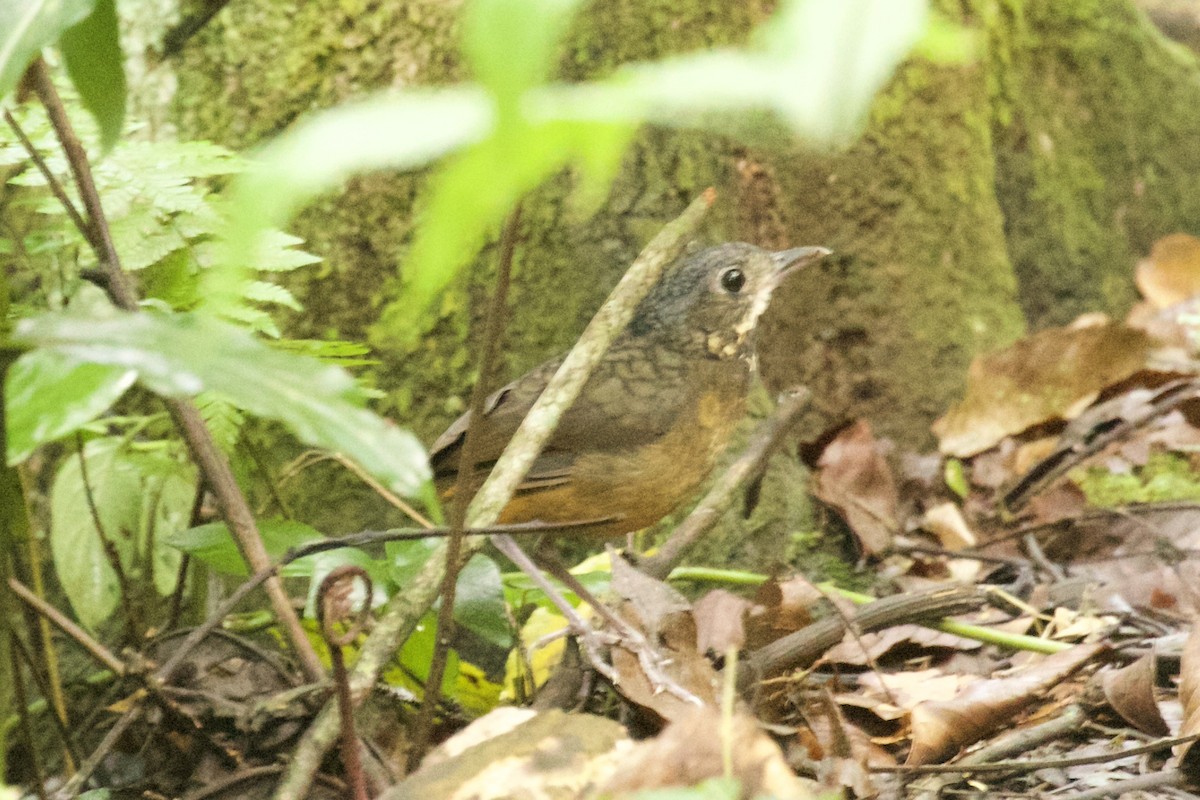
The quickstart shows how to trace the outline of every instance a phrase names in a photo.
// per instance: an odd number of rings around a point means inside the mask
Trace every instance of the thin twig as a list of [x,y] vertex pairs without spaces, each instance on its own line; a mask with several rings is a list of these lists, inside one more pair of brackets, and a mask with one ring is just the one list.
[[799,388],[787,394],[773,414],[760,427],[742,455],[732,463],[659,551],[639,564],[639,569],[652,577],[664,579],[702,537],[713,528],[730,504],[736,491],[772,453],[808,406],[812,394],[807,389]]
[[13,593],[35,611],[50,621],[64,633],[78,644],[103,666],[119,676],[124,676],[127,671],[126,664],[103,645],[50,604],[41,599],[15,578],[9,578],[8,585]]
[[[138,311],[138,303],[132,282],[122,269],[85,151],[72,126],[44,61],[39,57],[29,69],[32,87],[45,108],[66,156],[88,215],[89,237],[105,275],[104,286],[114,306],[129,312]],[[233,534],[243,558],[252,571],[263,570],[271,563],[251,511],[227,460],[216,444],[194,403],[180,398],[163,398],[164,404],[183,437],[193,458],[217,499],[223,518]],[[278,576],[266,581],[266,589],[276,616],[282,625],[303,668],[310,678],[318,681],[324,679],[324,670]]]
[[[181,556],[176,575],[175,587],[171,595],[167,617],[163,626],[163,630],[173,630],[177,627],[179,618],[182,611],[183,599],[186,593],[187,581],[191,559],[191,555],[185,552]],[[189,516],[188,528],[194,528],[201,524],[206,490],[202,477],[197,482],[191,510]]]
[[870,772],[917,774],[959,773],[964,774],[1022,773],[1044,769],[1057,769],[1110,762],[1134,756],[1155,753],[1200,739],[1200,733],[1177,737],[1159,739],[1148,744],[1096,755],[1030,760],[1014,760],[977,764],[899,765],[867,766]]
[[[359,752],[359,740],[354,728],[353,709],[343,651],[345,647],[353,643],[362,631],[370,612],[373,589],[372,581],[365,570],[355,565],[343,565],[331,571],[322,581],[317,591],[317,605],[318,623],[330,653],[335,691],[341,723],[342,753],[343,766],[354,800],[369,800]],[[340,632],[334,626],[349,616],[348,599],[354,585],[353,578],[361,580],[364,586],[363,605],[344,631]]]
[[4,118],[28,154],[47,182],[48,187],[64,208],[68,216],[84,238],[90,242],[90,231],[87,223],[80,214],[74,203],[67,194],[61,183],[49,168],[44,159],[10,111],[5,108]]
[[360,466],[342,454],[327,451],[309,450],[297,457],[284,468],[280,477],[280,484],[284,485],[296,474],[323,461],[333,461],[341,465],[351,472],[383,499],[406,515],[419,525],[429,528],[434,527],[434,523],[399,496],[389,490]]
[[[11,635],[10,642],[27,666],[40,694],[44,698],[50,698],[50,687],[45,678],[40,673],[29,648],[21,637],[14,631],[10,631]],[[68,764],[68,773],[74,771],[74,765],[81,761],[81,757],[76,747],[64,720],[60,719],[53,706],[49,706],[47,715],[51,718],[56,733],[62,743]]]
[[[472,529],[494,523],[554,430],[563,412],[573,403],[596,364],[633,315],[638,304],[658,280],[665,268],[677,259],[716,198],[715,190],[708,189],[649,243],[607,299],[535,403],[469,507],[466,522]],[[387,604],[361,651],[351,680],[356,702],[361,702],[396,649],[413,631],[418,621],[437,598],[446,563],[446,551],[444,547],[430,555],[404,592],[397,593]],[[337,736],[337,711],[328,703],[296,747],[292,761],[274,796],[276,800],[297,800],[305,796],[323,757]],[[483,547],[484,539],[473,537],[463,542],[464,560]]]
[[40,800],[48,800],[45,788],[45,775],[34,738],[28,712],[29,702],[26,691],[23,673],[16,648],[11,647],[11,642],[17,638],[11,630],[7,632],[10,638],[10,663],[13,697],[17,705],[20,726],[29,754],[29,764],[34,774],[33,781],[36,793]]
[[77,771],[55,795],[59,798],[73,798],[77,796],[95,771],[108,756],[132,724],[141,716],[142,708],[141,704],[134,704],[107,732],[101,742]]
[[[1077,793],[1069,795],[1069,800],[1100,800],[1107,797],[1120,796],[1156,796],[1148,790],[1163,787],[1187,787],[1190,782],[1187,775],[1177,767],[1161,771],[1137,775],[1121,779]],[[1195,794],[1187,793],[1187,797],[1195,797]]]
[[408,752],[408,769],[414,770],[427,750],[432,733],[434,714],[440,699],[442,679],[454,633],[454,609],[457,579],[463,565],[461,557],[467,508],[477,481],[474,465],[478,446],[478,423],[484,414],[485,402],[490,392],[507,316],[507,303],[513,259],[522,206],[519,200],[509,216],[502,233],[495,285],[485,321],[478,377],[473,390],[449,515],[450,533],[447,539],[446,573],[442,580],[435,644],[425,685],[425,693],[413,727],[412,745]]

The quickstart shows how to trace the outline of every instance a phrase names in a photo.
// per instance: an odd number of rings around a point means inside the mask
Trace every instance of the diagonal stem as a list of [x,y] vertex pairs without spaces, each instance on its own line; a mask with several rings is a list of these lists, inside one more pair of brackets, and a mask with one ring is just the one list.
[[[679,256],[716,198],[716,192],[708,188],[676,219],[671,222],[646,246],[585,330],[523,422],[467,510],[468,527],[486,527],[495,522],[553,432],[563,411],[575,400],[592,371],[616,336],[624,329],[642,298],[649,292],[667,266]],[[392,597],[362,649],[351,680],[356,702],[362,701],[397,648],[413,631],[418,621],[436,599],[447,564],[445,547],[438,549],[428,559],[406,589]],[[275,793],[274,800],[298,800],[306,795],[323,757],[338,735],[337,709],[327,704],[297,746],[288,770]],[[473,536],[463,541],[462,556],[465,560],[482,548],[487,539]]]

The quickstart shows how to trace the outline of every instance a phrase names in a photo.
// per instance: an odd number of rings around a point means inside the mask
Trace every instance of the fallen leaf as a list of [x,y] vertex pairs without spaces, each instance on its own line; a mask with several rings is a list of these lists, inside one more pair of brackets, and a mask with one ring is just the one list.
[[[1200,733],[1200,625],[1194,623],[1181,655],[1179,698],[1183,708],[1184,717],[1178,733],[1179,736],[1188,736]],[[1194,780],[1200,772],[1200,750],[1193,742],[1177,746],[1175,752],[1181,769],[1189,778]]]
[[1176,233],[1161,238],[1152,245],[1150,254],[1138,262],[1135,272],[1135,282],[1144,297],[1156,308],[1163,309],[1184,301],[1200,293],[1200,239],[1185,233]]
[[1014,715],[1032,703],[1043,693],[1072,674],[1107,649],[1104,644],[1081,644],[1044,658],[1034,666],[1012,676],[976,681],[949,701],[933,701],[922,703],[913,708],[911,715],[913,742],[906,764],[917,765],[941,762],[1000,727],[1009,723]]
[[1102,673],[1100,681],[1104,695],[1110,706],[1127,722],[1142,732],[1159,737],[1167,736],[1170,731],[1158,707],[1155,697],[1157,666],[1156,654],[1152,651],[1123,668]]
[[870,736],[860,728],[847,722],[835,700],[827,691],[821,694],[822,701],[804,716],[809,728],[803,736],[798,736],[805,744],[813,761],[817,762],[818,776],[825,789],[837,791],[840,797],[848,789],[854,797],[870,797],[879,794],[869,769],[876,766],[894,766],[897,759],[872,741]]
[[841,642],[827,652],[823,658],[822,662],[860,666],[866,666],[878,661],[896,649],[904,647],[906,656],[915,656],[932,649],[953,650],[978,650],[981,646],[980,642],[951,634],[933,630],[919,625],[904,624],[888,628],[882,631],[855,635],[848,632]]
[[555,710],[525,716],[503,707],[476,721],[434,751],[417,771],[386,791],[387,800],[449,800],[510,797],[509,787],[521,787],[523,797],[537,798],[594,796],[598,788],[608,782],[623,766],[633,746],[621,724],[598,716],[566,713]]
[[636,570],[621,557],[613,557],[612,562],[612,590],[626,599],[617,614],[632,627],[642,633],[647,652],[639,653],[630,642],[620,641],[611,648],[612,665],[617,674],[616,689],[628,700],[652,712],[664,720],[671,721],[688,714],[696,707],[694,703],[665,688],[665,681],[670,680],[706,705],[716,706],[718,677],[711,664],[697,648],[697,630],[690,603],[673,588]]
[[923,703],[951,700],[972,684],[979,681],[978,676],[950,674],[938,669],[927,669],[892,673],[865,673],[859,677],[859,689],[872,697],[883,698],[902,710],[911,712],[914,708]]
[[921,527],[934,534],[943,548],[952,552],[956,552],[973,547],[978,543],[978,538],[970,528],[957,505],[948,501],[934,506],[926,511],[920,522]]
[[747,622],[747,648],[757,649],[783,636],[798,630],[809,624],[813,618],[811,610],[825,599],[825,595],[805,576],[797,575],[781,580],[773,578],[761,584],[754,598],[754,607]]
[[932,425],[943,454],[967,458],[990,448],[1005,438],[1041,424],[1075,417],[1105,389],[1143,369],[1156,342],[1143,332],[1109,321],[1099,325],[1047,329],[1022,339],[1003,350],[975,358],[969,369],[966,397]]
[[732,777],[741,783],[743,797],[771,796],[783,800],[811,800],[816,797],[815,785],[796,776],[786,763],[778,745],[759,729],[754,719],[739,713],[726,720],[714,709],[693,709],[674,721],[656,738],[639,744],[625,758],[620,771],[603,789],[602,796],[624,797],[627,793],[676,786],[690,786],[724,775],[724,752],[727,748],[732,760]]
[[1031,523],[1037,525],[1047,525],[1064,520],[1078,518],[1088,506],[1087,498],[1083,491],[1072,481],[1067,480],[1058,482],[1048,489],[1038,493],[1030,499],[1027,508],[1031,515]]
[[746,639],[746,617],[754,606],[751,601],[722,589],[717,589],[707,593],[694,603],[693,611],[696,627],[697,650],[702,653],[724,654],[728,648],[742,649]]
[[898,528],[897,511],[899,496],[893,475],[867,420],[858,420],[845,428],[826,446],[817,460],[813,492],[816,497],[836,510],[845,520],[860,542],[865,553],[869,555],[885,551]]

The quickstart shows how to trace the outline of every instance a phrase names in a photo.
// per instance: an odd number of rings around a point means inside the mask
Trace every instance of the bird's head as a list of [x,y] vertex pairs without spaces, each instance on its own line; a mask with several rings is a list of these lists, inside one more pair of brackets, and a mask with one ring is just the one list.
[[749,335],[768,306],[772,293],[789,274],[828,255],[830,251],[822,247],[803,247],[773,252],[745,243],[726,243],[686,256],[680,264],[674,266],[640,304],[629,329],[632,335],[663,338],[691,351],[699,349],[708,357],[727,358],[740,356],[746,352]]

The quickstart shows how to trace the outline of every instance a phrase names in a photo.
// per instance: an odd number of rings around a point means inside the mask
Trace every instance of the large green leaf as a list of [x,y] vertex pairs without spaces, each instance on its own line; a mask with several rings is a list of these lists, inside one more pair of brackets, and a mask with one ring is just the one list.
[[651,121],[669,125],[747,132],[746,112],[774,112],[801,138],[825,142],[841,142],[859,131],[875,94],[902,59],[920,39],[927,23],[927,0],[792,0],[784,2],[749,50],[722,49],[653,62],[630,65],[606,82],[549,87],[530,99],[538,117],[601,120]]
[[95,118],[99,127],[102,150],[107,151],[117,142],[124,121],[126,98],[126,81],[120,44],[115,0],[95,0],[94,11],[84,19],[63,32],[59,43],[67,70],[84,106]]
[[58,40],[64,31],[91,13],[95,0],[3,0],[0,4],[0,99],[4,99],[14,88],[25,70],[42,49]]
[[482,245],[488,233],[496,230],[516,201],[571,162],[580,162],[592,193],[607,188],[634,129],[628,125],[600,123],[554,122],[534,126],[511,120],[503,130],[451,160],[431,179],[425,220],[403,265],[405,284],[403,302],[389,306],[372,330],[372,341],[385,347],[410,341],[419,328],[420,313]]
[[15,341],[75,360],[137,370],[139,381],[153,391],[168,396],[193,396],[207,389],[220,392],[234,404],[254,414],[283,422],[303,442],[346,454],[393,491],[411,497],[426,490],[430,474],[424,450],[414,436],[365,409],[365,393],[344,370],[307,358],[277,351],[230,325],[202,315],[182,314],[163,316],[151,313],[94,315],[54,313],[20,320],[13,335]]
[[234,182],[231,192],[224,249],[217,265],[206,273],[204,294],[220,305],[237,296],[247,267],[256,265],[254,257],[269,227],[282,227],[292,213],[317,195],[335,188],[356,173],[376,169],[413,169],[484,137],[492,125],[493,106],[482,89],[470,85],[437,91],[420,90],[402,94],[383,95],[323,112],[303,121],[259,151],[251,169]]
[[501,572],[493,560],[481,554],[476,554],[467,563],[459,574],[456,584],[456,600],[454,614],[456,623],[472,631],[491,643],[503,648],[511,647],[513,642],[513,631],[506,613]]
[[[194,467],[161,453],[138,453],[130,451],[121,439],[107,438],[90,441],[84,450],[87,466],[86,485],[78,456],[66,460],[55,479],[51,493],[50,543],[54,564],[61,583],[80,621],[91,628],[108,618],[118,606],[120,587],[94,519],[98,516],[104,532],[128,577],[139,586],[149,579],[161,595],[171,592],[177,575],[179,552],[163,545],[161,540],[186,524],[195,489]],[[152,531],[156,540],[152,543],[147,540]]]
[[[179,531],[163,539],[164,543],[198,559],[217,572],[242,577],[248,576],[247,567],[225,523],[212,523]],[[321,533],[309,526],[299,522],[283,519],[265,519],[258,521],[258,529],[267,553],[274,559],[281,557],[290,549],[325,538]],[[311,575],[311,565],[307,571]],[[293,576],[297,572],[287,572]],[[298,561],[288,567],[294,567]]]
[[49,351],[32,351],[21,356],[9,369],[6,386],[6,409],[8,464],[17,464],[29,456],[37,446],[60,438],[73,432],[94,419],[109,408],[136,380],[136,372],[125,367],[85,363]]
[[464,10],[462,48],[474,75],[504,105],[509,105],[528,89],[545,82],[555,61],[560,41],[581,0],[472,0]]

